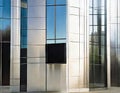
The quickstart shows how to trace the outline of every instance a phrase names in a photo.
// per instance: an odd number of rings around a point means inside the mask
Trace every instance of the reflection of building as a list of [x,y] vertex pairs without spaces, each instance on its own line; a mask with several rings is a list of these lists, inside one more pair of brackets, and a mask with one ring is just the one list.
[[[9,86],[11,91],[15,92],[24,91],[42,91],[79,92],[88,91],[92,88],[106,88],[112,86],[120,86],[119,76],[120,78],[119,67],[119,7],[119,0],[0,0],[0,86]],[[109,39],[111,35],[111,40]]]

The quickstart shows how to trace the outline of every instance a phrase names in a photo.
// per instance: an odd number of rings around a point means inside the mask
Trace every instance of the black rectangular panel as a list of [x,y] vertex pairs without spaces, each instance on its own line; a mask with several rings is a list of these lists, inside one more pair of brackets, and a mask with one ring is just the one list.
[[27,48],[21,48],[21,51],[20,56],[23,57],[27,57]]
[[9,85],[10,83],[10,43],[2,43],[2,85]]
[[65,43],[61,43],[59,44],[46,44],[46,63],[48,64],[52,63],[65,64],[66,62],[66,44]]
[[21,61],[20,66],[20,91],[22,92],[25,91],[23,92],[27,91],[27,58],[20,58],[20,63]]

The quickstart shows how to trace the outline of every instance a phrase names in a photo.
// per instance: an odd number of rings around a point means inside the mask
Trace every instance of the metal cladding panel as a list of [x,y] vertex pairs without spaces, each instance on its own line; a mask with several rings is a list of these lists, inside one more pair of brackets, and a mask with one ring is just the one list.
[[108,63],[109,61],[111,62],[107,65],[110,67],[108,67],[111,72],[110,71],[108,75],[112,77],[109,78],[110,81],[111,78],[111,82],[109,81],[109,86],[110,84],[111,83],[111,86],[115,87],[119,87],[120,85],[120,80],[118,79],[120,76],[120,56],[119,58],[120,54],[120,38],[119,40],[120,36],[120,16],[119,18],[120,14],[120,1],[118,0],[109,0],[107,9],[109,10],[107,14],[109,15],[107,16],[108,22],[108,28],[107,26],[108,31],[107,35],[108,43],[107,41],[108,51],[107,49],[108,53],[108,58],[111,58],[109,59],[108,59]]
[[28,75],[27,82],[27,91],[45,91],[46,87],[46,84],[45,86],[46,82],[46,72],[45,74],[46,71],[45,66],[46,68],[46,64],[44,63],[38,63],[32,62],[34,63],[27,64],[27,69],[28,67],[27,74]]
[[88,62],[89,56],[89,51],[87,46],[89,45],[88,37],[89,33],[87,29],[89,28],[88,25],[89,27],[87,20],[88,15],[89,15],[87,11],[88,11],[89,3],[88,5],[89,0],[68,0],[68,5],[67,10],[68,8],[67,19],[68,24],[67,33],[67,67],[66,67],[67,72],[66,76],[67,75],[66,79],[68,79],[67,84],[67,88],[69,92],[79,92],[84,88],[87,92],[89,89],[89,79],[88,81],[89,76],[88,72],[89,68],[88,69],[89,64],[89,60]]
[[28,26],[27,41],[27,45],[28,43],[27,48],[28,46],[27,51],[27,90],[28,92],[35,91],[46,91],[46,72],[45,55],[45,51],[46,35],[46,28],[45,24],[46,20],[45,14],[46,16],[46,9],[45,11],[46,5],[45,7],[46,0],[28,0],[28,23],[27,21]]
[[11,57],[10,61],[11,59],[10,66],[10,91],[15,92],[19,92],[20,90],[20,7],[21,3],[20,5],[21,0],[11,0]]
[[62,91],[66,91],[66,65],[64,64],[47,64],[47,91],[60,91],[58,92]]

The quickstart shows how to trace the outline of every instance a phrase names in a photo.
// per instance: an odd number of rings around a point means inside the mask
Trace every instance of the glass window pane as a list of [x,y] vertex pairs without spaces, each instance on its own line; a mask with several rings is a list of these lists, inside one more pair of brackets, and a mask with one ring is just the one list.
[[89,35],[92,35],[93,31],[93,26],[89,26]]
[[94,23],[92,24],[97,25],[98,21],[98,15],[94,15],[94,20],[93,18],[94,22]]
[[27,18],[21,18],[21,29],[27,29]]
[[47,39],[53,39],[55,35],[53,34],[55,34],[54,31],[55,26],[54,21],[55,16],[54,15],[54,7],[50,6],[51,7],[47,7]]
[[65,38],[66,36],[66,6],[57,6],[56,9],[56,38]]
[[66,4],[66,0],[56,0],[56,4]]
[[55,43],[55,40],[47,40],[47,44],[50,44]]
[[4,8],[0,7],[0,19],[2,17],[3,13],[3,9]]
[[3,22],[3,28],[2,37],[2,41],[10,41],[10,20],[8,19],[4,19]]
[[23,17],[27,17],[27,8],[21,8],[21,16]]
[[92,7],[93,3],[93,0],[90,0],[89,5],[90,3],[90,7]]
[[0,30],[1,32],[3,28],[2,19],[0,19]]
[[1,6],[0,8],[0,19],[2,16],[3,12],[3,8]]
[[21,30],[21,36],[26,37],[27,35],[27,30]]
[[10,19],[4,19],[3,22],[3,29],[5,30],[9,28],[10,28]]
[[56,43],[66,43],[66,40],[56,40]]
[[54,4],[55,0],[47,0],[47,5],[51,5]]
[[94,26],[93,30],[94,29],[93,35],[98,35],[98,26]]
[[23,2],[27,3],[27,0],[20,0]]
[[3,0],[0,0],[0,6],[4,5],[3,4]]
[[93,20],[92,22],[93,18],[92,20],[93,16],[94,15],[89,15],[89,25],[92,25],[93,24]]
[[27,37],[21,37],[21,45],[27,45]]
[[3,5],[4,3],[3,11],[4,9],[3,13],[3,17],[6,18],[10,18],[11,12],[10,13],[11,8],[10,4],[11,6],[11,0],[4,0]]
[[101,18],[102,24],[103,25],[105,25],[105,15],[103,15],[101,16],[102,20]]

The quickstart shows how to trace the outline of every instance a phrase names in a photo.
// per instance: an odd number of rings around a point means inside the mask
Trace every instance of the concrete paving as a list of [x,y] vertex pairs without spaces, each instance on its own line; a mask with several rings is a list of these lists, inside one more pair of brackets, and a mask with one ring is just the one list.
[[120,93],[120,87],[112,87],[108,89],[105,89],[93,90],[87,93]]
[[[120,93],[120,87],[112,87],[108,89],[102,89],[92,90],[89,92],[84,92],[85,93]],[[13,92],[10,92],[10,89],[7,87],[0,87],[0,93],[13,93]],[[32,93],[43,93],[41,92],[29,92]],[[80,93],[84,93],[82,92],[80,92]],[[51,93],[53,92],[48,92]],[[14,92],[14,93],[15,93],[17,92]],[[26,93],[25,91],[24,93]],[[22,93],[23,93],[23,92],[22,91]],[[45,92],[44,91],[44,93],[45,93]],[[54,93],[55,93],[55,92],[54,91]],[[72,93],[73,93],[73,92],[72,91]],[[75,92],[74,91],[74,93],[75,93]],[[77,93],[78,93],[78,92],[77,91]]]

